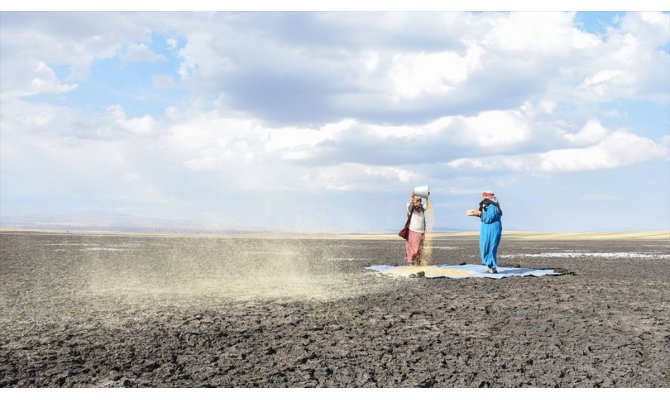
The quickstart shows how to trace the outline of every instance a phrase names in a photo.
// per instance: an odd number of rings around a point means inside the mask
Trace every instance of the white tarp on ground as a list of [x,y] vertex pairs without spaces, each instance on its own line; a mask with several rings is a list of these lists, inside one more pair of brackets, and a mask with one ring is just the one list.
[[539,269],[525,268],[503,267],[498,267],[498,274],[492,274],[486,273],[487,267],[480,265],[451,265],[441,264],[443,265],[421,266],[408,266],[372,265],[365,268],[367,269],[399,276],[409,277],[413,274],[417,274],[423,270],[426,278],[433,278],[444,277],[457,279],[466,278],[486,278],[499,279],[516,276],[518,277],[533,276],[561,275],[563,274],[552,269]]

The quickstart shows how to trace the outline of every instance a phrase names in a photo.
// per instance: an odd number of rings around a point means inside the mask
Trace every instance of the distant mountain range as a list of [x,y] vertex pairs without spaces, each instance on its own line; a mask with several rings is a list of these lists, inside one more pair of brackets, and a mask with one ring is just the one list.
[[[231,233],[242,232],[238,230],[221,228],[215,225],[196,223],[186,220],[176,220],[146,217],[140,217],[116,213],[89,213],[74,215],[42,216],[28,215],[0,215],[0,228],[34,229],[43,230],[77,230],[100,231],[145,232],[198,232]],[[255,231],[264,231],[260,227]]]
[[[90,211],[68,215],[42,215],[10,214],[0,215],[0,228],[35,229],[35,230],[82,231],[138,232],[159,233],[181,232],[186,233],[236,233],[281,232],[280,230],[268,227],[254,226],[239,229],[221,224],[196,222],[188,220],[143,217],[105,211]],[[478,230],[478,224],[467,229],[443,226],[433,228],[433,232],[459,232],[469,230]],[[400,228],[387,228],[379,228],[375,233],[385,233],[389,234],[398,232]]]

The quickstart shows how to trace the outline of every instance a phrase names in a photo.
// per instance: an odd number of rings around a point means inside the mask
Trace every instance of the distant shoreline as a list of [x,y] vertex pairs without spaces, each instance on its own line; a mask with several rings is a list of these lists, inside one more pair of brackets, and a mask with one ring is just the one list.
[[[17,228],[13,227],[0,227],[0,234],[14,233],[99,236],[144,236],[167,237],[194,237],[268,239],[323,239],[346,240],[391,240],[395,239],[402,240],[394,233],[306,233],[282,232],[166,232],[77,230]],[[670,240],[670,231],[630,231],[600,232],[552,232],[530,231],[504,231],[503,240],[554,240],[558,241],[565,240]],[[468,239],[478,237],[479,231],[456,231],[452,232],[432,232],[433,240],[448,239]]]

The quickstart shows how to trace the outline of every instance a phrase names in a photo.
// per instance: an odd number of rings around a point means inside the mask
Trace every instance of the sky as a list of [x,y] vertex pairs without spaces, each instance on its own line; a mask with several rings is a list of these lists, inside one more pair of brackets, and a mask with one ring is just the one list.
[[342,233],[395,232],[404,226],[406,201],[413,186],[430,185],[435,230],[478,230],[480,221],[464,214],[480,202],[482,190],[494,190],[502,206],[504,229],[540,231],[607,231],[670,230],[670,14],[666,12],[453,11],[165,12],[4,12],[0,13],[0,226],[39,225],[55,219],[79,226],[178,228]]

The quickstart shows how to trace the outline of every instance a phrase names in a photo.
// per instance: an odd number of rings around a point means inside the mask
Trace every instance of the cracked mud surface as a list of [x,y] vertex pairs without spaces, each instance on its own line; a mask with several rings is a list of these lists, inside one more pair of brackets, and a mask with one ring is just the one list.
[[[670,380],[670,242],[662,240],[532,241],[502,239],[500,265],[561,268],[573,273],[556,277],[489,279],[416,279],[394,278],[363,269],[370,264],[402,264],[403,240],[267,239],[4,232],[0,234],[0,308],[0,387],[667,387]],[[478,263],[476,238],[434,239],[433,263]]]

